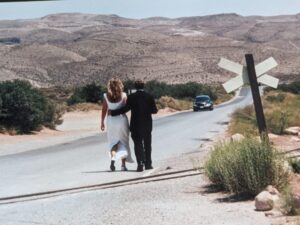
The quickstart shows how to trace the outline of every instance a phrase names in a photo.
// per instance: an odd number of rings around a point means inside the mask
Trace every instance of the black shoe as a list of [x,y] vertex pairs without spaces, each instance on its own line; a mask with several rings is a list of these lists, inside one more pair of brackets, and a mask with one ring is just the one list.
[[113,160],[111,160],[111,164],[110,167],[111,171],[115,171],[115,164],[114,166],[115,161]]
[[136,169],[137,172],[141,172],[145,169],[143,169],[143,164],[139,164],[137,167],[137,171]]
[[152,165],[145,165],[145,170],[149,170],[154,168],[153,167]]

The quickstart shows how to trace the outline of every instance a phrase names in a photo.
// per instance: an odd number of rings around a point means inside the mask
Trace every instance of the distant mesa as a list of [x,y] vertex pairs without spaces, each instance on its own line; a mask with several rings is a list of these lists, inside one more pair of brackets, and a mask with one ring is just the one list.
[[106,84],[108,79],[115,75],[124,80],[140,78],[147,80],[155,79],[169,83],[184,83],[190,81],[205,83],[224,82],[235,75],[219,69],[217,65],[221,57],[242,63],[244,54],[250,52],[254,54],[257,62],[273,56],[280,65],[269,75],[276,76],[284,81],[291,81],[299,78],[300,42],[300,14],[268,17],[260,16],[241,16],[237,14],[225,14],[176,18],[154,17],[142,19],[133,19],[121,17],[117,15],[107,15],[72,13],[62,13],[49,15],[39,19],[0,21],[0,55],[6,55],[0,58],[1,72],[0,76],[6,79],[13,79],[17,78],[31,80],[42,86],[70,85],[75,86],[93,82]]

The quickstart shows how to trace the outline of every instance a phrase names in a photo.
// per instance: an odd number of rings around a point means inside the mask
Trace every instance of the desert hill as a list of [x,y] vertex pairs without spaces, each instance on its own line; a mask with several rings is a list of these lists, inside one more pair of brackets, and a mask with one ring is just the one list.
[[245,17],[235,14],[225,14],[197,17],[189,17],[172,19],[160,17],[156,17],[137,20],[120,17],[116,15],[98,15],[74,13],[70,14],[56,14],[37,19],[27,20],[0,21],[0,80],[8,80],[18,78],[27,79],[40,86],[67,85],[80,85],[94,81],[104,83],[113,75],[124,79],[131,78],[156,79],[170,83],[193,81],[209,83],[214,82],[223,82],[233,75],[216,67],[221,56],[242,63],[244,53],[253,53],[257,62],[272,56],[277,60],[280,66],[273,70],[272,74],[283,79],[298,79],[300,56],[300,15],[264,17],[258,16]]

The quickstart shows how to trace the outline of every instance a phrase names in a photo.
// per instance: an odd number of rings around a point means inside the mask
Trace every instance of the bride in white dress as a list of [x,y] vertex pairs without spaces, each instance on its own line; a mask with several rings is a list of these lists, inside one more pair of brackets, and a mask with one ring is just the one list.
[[105,125],[104,121],[106,116],[107,116],[106,125],[107,123],[107,135],[109,147],[109,153],[111,158],[111,162],[110,169],[115,172],[115,161],[121,158],[122,162],[121,171],[127,171],[126,162],[133,162],[131,155],[129,143],[129,123],[126,114],[119,115],[113,117],[107,114],[108,110],[113,110],[118,109],[126,105],[127,95],[123,91],[123,85],[121,80],[113,78],[114,79],[109,80],[107,87],[107,93],[104,94],[101,122],[101,130],[104,131],[105,129]]

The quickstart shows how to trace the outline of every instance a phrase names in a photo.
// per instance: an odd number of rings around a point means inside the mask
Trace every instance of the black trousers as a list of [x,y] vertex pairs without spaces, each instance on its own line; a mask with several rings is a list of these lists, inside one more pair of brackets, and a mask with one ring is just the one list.
[[131,134],[134,143],[134,147],[136,158],[138,164],[144,164],[147,166],[151,166],[152,164],[151,154],[152,150],[152,143],[151,145],[152,140],[152,136],[151,131],[150,132],[146,132],[143,134],[132,133],[132,136]]

